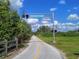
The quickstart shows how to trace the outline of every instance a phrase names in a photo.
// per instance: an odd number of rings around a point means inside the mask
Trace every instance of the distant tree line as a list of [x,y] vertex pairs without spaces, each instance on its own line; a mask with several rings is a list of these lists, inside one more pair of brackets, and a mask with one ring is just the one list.
[[74,37],[79,36],[79,30],[76,30],[64,32],[59,32],[56,30],[54,30],[47,26],[41,26],[37,31],[36,33],[40,35],[47,36],[53,36],[53,31],[55,31],[55,35],[58,36],[70,37]]
[[50,27],[46,26],[41,26],[37,31],[35,34],[38,35],[48,36],[52,36],[52,29]]

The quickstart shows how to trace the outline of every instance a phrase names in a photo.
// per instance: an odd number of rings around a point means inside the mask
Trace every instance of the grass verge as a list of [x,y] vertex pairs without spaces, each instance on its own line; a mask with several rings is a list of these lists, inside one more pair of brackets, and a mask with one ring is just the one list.
[[[56,38],[56,42],[55,46],[61,50],[65,53],[66,53],[67,58],[70,59],[78,59],[78,56],[74,55],[75,52],[79,53],[79,37],[78,36],[74,37],[69,37],[65,36],[67,37],[63,36],[57,36]],[[53,41],[53,37],[51,36],[47,36],[39,35],[37,36],[43,40],[43,41],[47,42],[47,43],[52,45]]]

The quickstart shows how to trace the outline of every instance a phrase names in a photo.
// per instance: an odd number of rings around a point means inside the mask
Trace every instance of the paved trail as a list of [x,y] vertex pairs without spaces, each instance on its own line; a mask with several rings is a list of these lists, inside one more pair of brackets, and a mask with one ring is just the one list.
[[36,36],[32,36],[31,40],[30,41],[29,46],[21,53],[12,59],[63,59],[61,55],[58,50],[54,47],[53,47],[42,41],[37,37]]

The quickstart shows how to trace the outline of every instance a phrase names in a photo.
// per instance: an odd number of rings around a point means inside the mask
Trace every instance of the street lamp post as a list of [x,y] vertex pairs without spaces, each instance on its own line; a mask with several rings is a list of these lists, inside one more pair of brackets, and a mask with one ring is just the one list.
[[55,32],[55,27],[54,23],[55,17],[55,13],[54,13],[56,9],[57,8],[51,8],[50,11],[52,12],[52,16],[53,24],[53,43],[55,44],[56,43]]

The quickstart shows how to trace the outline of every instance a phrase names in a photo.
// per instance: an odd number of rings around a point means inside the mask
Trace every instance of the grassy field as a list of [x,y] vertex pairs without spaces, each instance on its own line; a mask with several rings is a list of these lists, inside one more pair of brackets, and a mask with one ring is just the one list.
[[[55,46],[59,49],[65,53],[68,59],[78,59],[78,56],[74,55],[75,52],[79,52],[79,37],[77,36],[68,37],[66,36],[56,36],[56,42]],[[53,39],[53,37],[52,36],[38,35],[40,39],[41,38],[43,41],[47,42],[47,43],[52,45],[53,41],[52,43]]]

